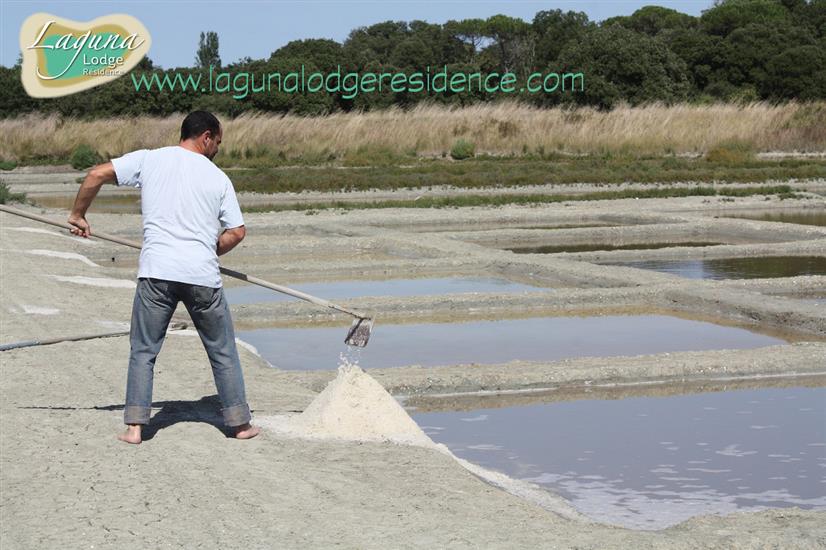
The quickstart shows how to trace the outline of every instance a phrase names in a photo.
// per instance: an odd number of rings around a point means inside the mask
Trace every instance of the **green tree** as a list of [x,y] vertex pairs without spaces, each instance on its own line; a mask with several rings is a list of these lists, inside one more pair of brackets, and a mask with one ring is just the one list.
[[697,19],[691,16],[672,9],[656,6],[646,6],[637,10],[630,16],[623,16],[610,18],[604,22],[604,26],[617,24],[638,32],[651,36],[655,36],[664,30],[683,29],[688,29],[697,25]]
[[402,21],[386,21],[371,26],[358,28],[351,31],[343,46],[346,55],[353,60],[360,66],[373,62],[388,63],[392,53],[397,44],[409,36],[410,32],[407,23]]
[[456,37],[451,34],[444,25],[432,24],[424,21],[414,20],[409,24],[410,38],[418,39],[428,47],[430,58],[425,61],[432,66],[463,62],[466,58],[465,45]]
[[486,38],[485,31],[485,20],[476,18],[478,19],[467,19],[459,21],[451,20],[444,25],[445,32],[451,37],[459,41],[463,46],[466,61],[474,61],[479,53]]
[[420,39],[416,37],[411,37],[400,42],[394,49],[390,57],[390,61],[392,65],[407,69],[423,70],[428,66],[434,66],[438,63],[434,57],[433,50]]
[[[280,80],[270,79],[270,89],[263,93],[255,93],[250,95],[244,101],[249,104],[249,108],[265,111],[306,115],[319,115],[331,112],[335,104],[335,95],[326,93],[324,89],[314,92],[298,87],[299,79],[289,76],[292,73],[299,73],[303,63],[306,76],[321,70],[313,62],[306,59],[277,57],[264,61],[255,61],[247,67],[248,71],[258,75],[280,73]],[[307,82],[317,87],[317,82]],[[260,80],[255,86],[261,86]]]
[[763,83],[763,94],[777,99],[818,100],[826,99],[826,49],[821,46],[808,45],[791,48],[775,56],[768,61],[766,68],[766,78]]
[[1,112],[3,117],[12,116],[32,111],[36,109],[37,104],[36,100],[27,95],[22,85],[21,78],[21,67],[17,65],[11,68],[0,67],[0,105],[2,105]]
[[[449,90],[444,93],[438,94],[433,98],[438,102],[446,104],[464,106],[470,105],[474,103],[490,99],[488,94],[482,90],[477,89],[475,86],[467,85],[465,90],[461,92],[453,92]],[[466,63],[459,63],[447,65],[447,74],[450,75],[458,73],[471,74],[482,72],[480,65]]]
[[199,44],[196,54],[195,63],[196,68],[207,68],[211,65],[217,68],[221,66],[221,61],[219,53],[219,41],[217,33],[213,31],[208,31],[200,33]]
[[820,38],[826,38],[826,0],[818,0],[802,1],[793,9],[793,17],[796,25],[808,28],[814,35]]
[[536,14],[532,22],[532,29],[536,37],[536,63],[540,66],[550,65],[568,43],[581,37],[588,29],[593,27],[594,23],[590,22],[587,15],[582,12],[555,10],[540,11]]
[[270,59],[298,59],[313,63],[316,66],[321,70],[328,71],[336,69],[337,65],[342,63],[342,46],[338,42],[327,39],[308,39],[291,41],[271,54]]
[[724,63],[722,51],[723,38],[713,35],[709,35],[698,29],[691,28],[687,29],[674,29],[664,30],[659,36],[676,55],[682,59],[686,65],[695,92],[699,92],[705,89],[712,80],[720,77]]
[[157,68],[160,69],[160,67],[156,67],[154,63],[148,56],[144,56],[138,63],[135,68],[138,70],[145,71],[149,71],[153,70]]
[[770,59],[791,47],[814,44],[814,39],[805,28],[793,26],[787,23],[772,25],[750,23],[744,27],[735,29],[724,39],[720,52],[724,69],[719,76],[737,88],[746,86],[758,89],[762,87],[766,77],[767,64]]
[[617,25],[592,29],[580,41],[568,45],[560,55],[560,66],[565,71],[585,73],[585,92],[569,95],[574,101],[610,108],[619,101],[626,101],[633,104],[655,101],[673,102],[687,99],[690,87],[685,63],[660,40]]
[[502,15],[493,15],[485,21],[485,33],[493,42],[491,48],[498,53],[498,69],[503,72],[522,69],[533,65],[533,44],[530,32],[530,25],[521,19]]
[[703,12],[700,18],[700,23],[703,29],[710,34],[726,36],[737,28],[741,28],[753,23],[768,25],[778,25],[790,22],[790,12],[780,3],[776,0],[723,0],[717,2],[713,7]]
[[[388,85],[386,79],[380,92],[377,84],[374,88],[374,91],[367,93],[359,93],[354,97],[348,100],[346,104],[349,108],[367,111],[371,110],[388,108],[394,105],[400,104],[404,104],[411,101],[410,94],[403,92],[393,92]],[[366,64],[363,71],[379,74],[386,72],[399,72],[399,68],[389,64],[375,62]]]

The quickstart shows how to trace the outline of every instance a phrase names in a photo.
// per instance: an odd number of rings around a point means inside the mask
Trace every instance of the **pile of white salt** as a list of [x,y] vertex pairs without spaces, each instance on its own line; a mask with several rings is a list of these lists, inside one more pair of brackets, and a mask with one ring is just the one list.
[[300,415],[258,418],[257,423],[277,433],[288,436],[316,439],[334,439],[364,441],[386,441],[411,445],[434,446],[433,442],[399,404],[380,384],[357,365],[345,364],[338,368],[338,374]]

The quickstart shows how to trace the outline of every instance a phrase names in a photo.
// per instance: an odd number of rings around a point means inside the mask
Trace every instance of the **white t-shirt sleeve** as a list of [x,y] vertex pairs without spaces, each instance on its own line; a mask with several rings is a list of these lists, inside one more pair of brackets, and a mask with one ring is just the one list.
[[117,182],[118,186],[127,186],[140,187],[142,182],[141,177],[141,173],[144,159],[148,150],[145,149],[132,152],[111,160],[116,174]]
[[226,188],[221,202],[219,218],[221,225],[224,229],[230,229],[242,226],[244,222],[234,188],[228,177],[226,180]]

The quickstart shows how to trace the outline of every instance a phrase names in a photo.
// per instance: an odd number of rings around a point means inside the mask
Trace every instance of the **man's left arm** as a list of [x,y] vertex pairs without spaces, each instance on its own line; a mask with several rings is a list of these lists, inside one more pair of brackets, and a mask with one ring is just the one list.
[[225,178],[225,189],[221,201],[219,216],[219,223],[225,228],[219,237],[217,245],[217,255],[220,256],[230,251],[243,240],[246,234],[245,226],[243,218],[234,188],[229,178]]
[[219,236],[217,247],[217,255],[220,256],[229,252],[244,239],[246,233],[244,225],[238,227],[227,229]]
[[89,171],[79,189],[70,215],[68,221],[74,228],[70,230],[72,234],[88,238],[91,234],[91,228],[85,217],[87,211],[98,192],[101,186],[105,183],[116,180],[116,174],[112,162],[107,162],[95,166]]

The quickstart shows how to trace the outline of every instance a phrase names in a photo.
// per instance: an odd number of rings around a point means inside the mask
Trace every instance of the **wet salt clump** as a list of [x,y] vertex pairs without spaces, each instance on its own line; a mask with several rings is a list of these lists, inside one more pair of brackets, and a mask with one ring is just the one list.
[[372,377],[342,354],[342,363],[338,370],[338,374],[300,415],[258,418],[259,424],[278,433],[296,437],[337,439],[363,441],[387,441],[411,445],[434,446],[433,442],[410,417],[398,402]]

